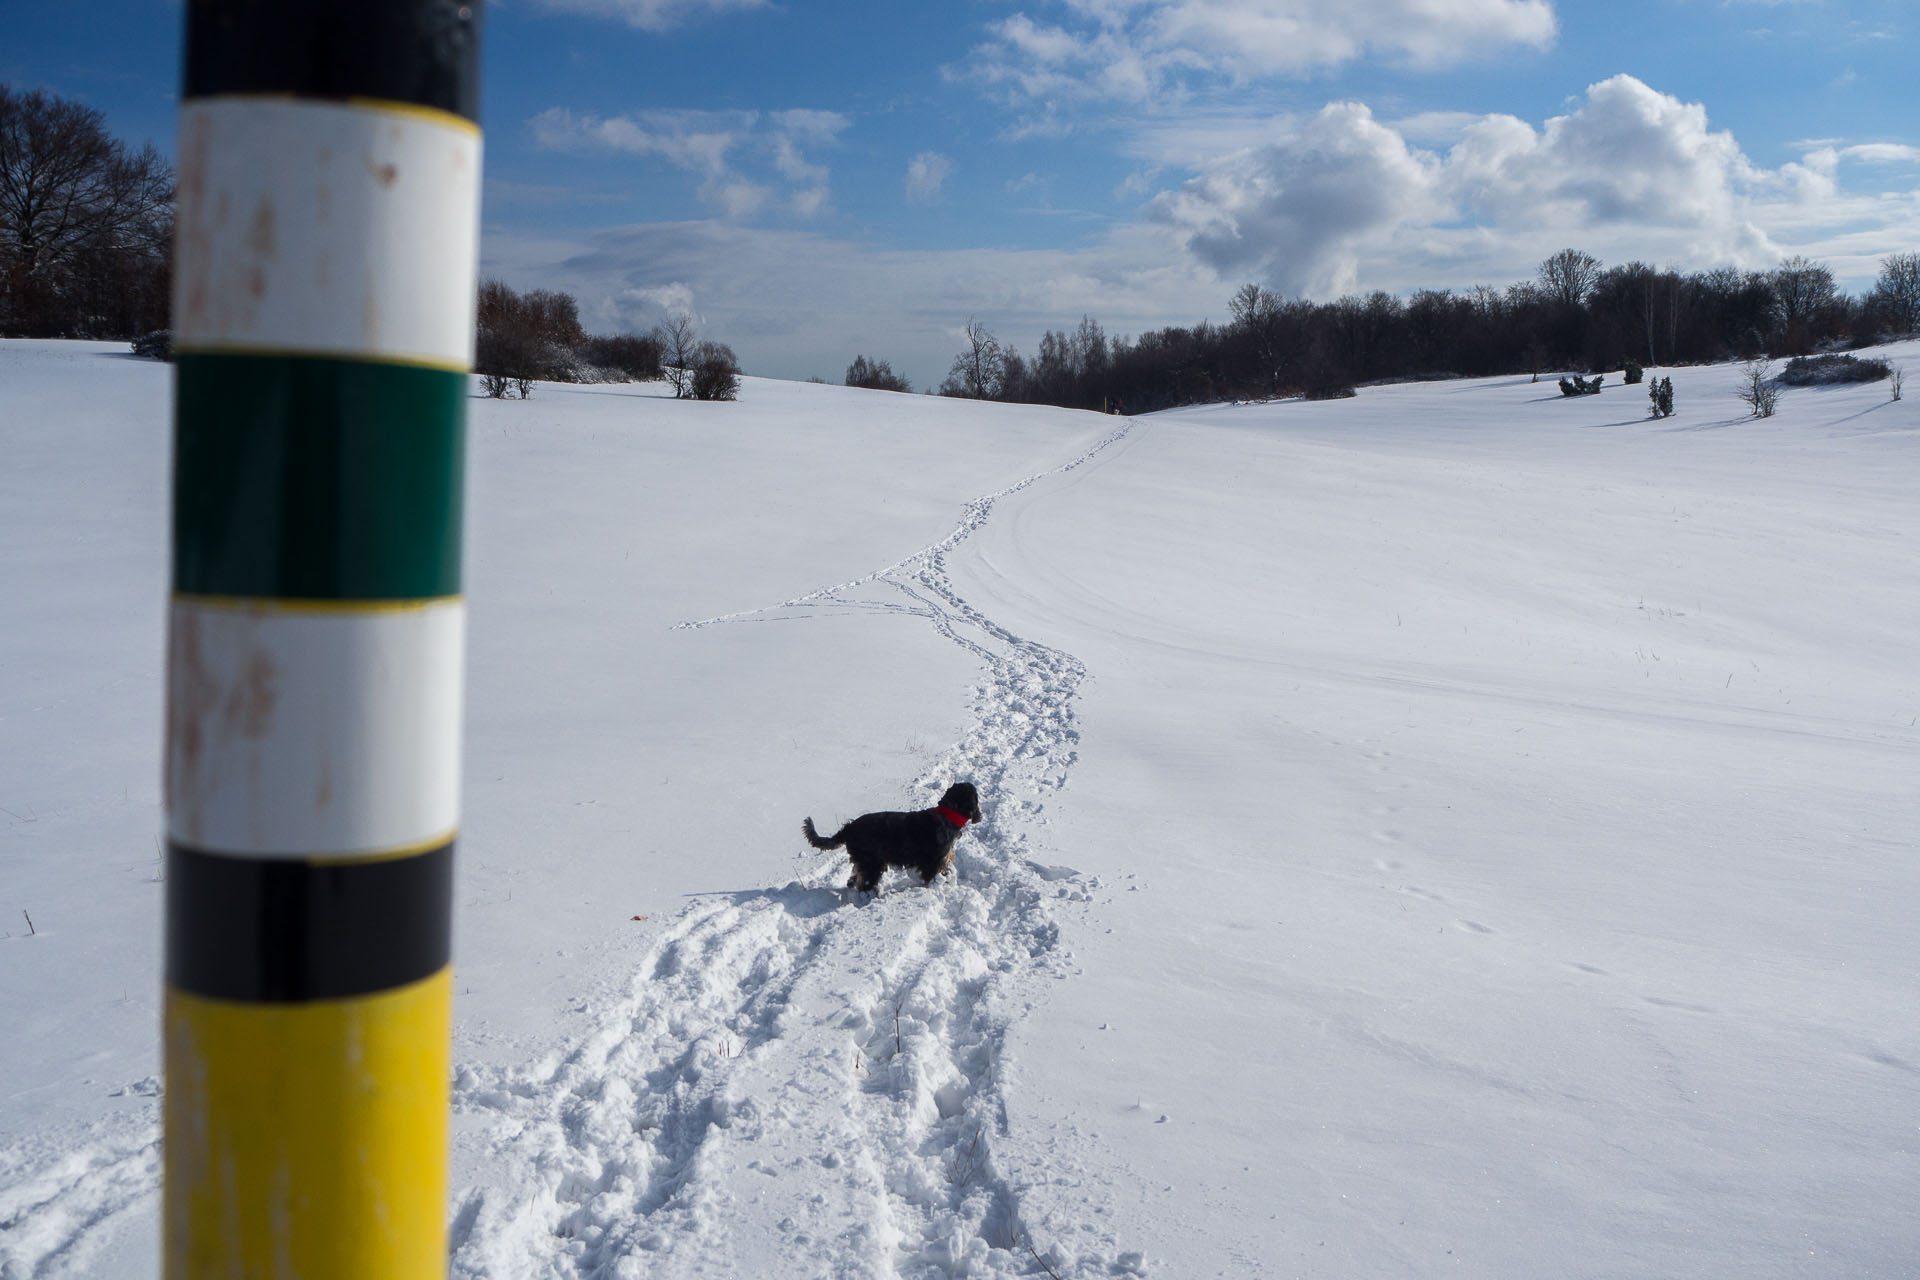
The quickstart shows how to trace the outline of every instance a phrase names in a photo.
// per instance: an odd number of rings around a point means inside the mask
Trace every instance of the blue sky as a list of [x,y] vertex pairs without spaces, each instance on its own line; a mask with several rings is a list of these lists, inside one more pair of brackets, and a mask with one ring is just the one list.
[[[837,379],[856,352],[890,360],[920,386],[939,379],[970,315],[1030,353],[1040,332],[1092,314],[1116,333],[1224,316],[1232,289],[1254,279],[1288,295],[1512,283],[1554,249],[1575,244],[1608,261],[1764,267],[1793,252],[1825,260],[1851,289],[1867,285],[1885,253],[1920,249],[1920,105],[1910,65],[1920,22],[1897,0],[983,0],[946,4],[737,0],[516,0],[487,6],[483,112],[488,142],[482,267],[518,285],[570,289],[593,330],[643,329],[671,309],[688,309],[756,374]],[[84,5],[24,5],[0,54],[0,81],[79,98],[103,110],[118,134],[171,151],[181,15],[178,0],[102,0]]]

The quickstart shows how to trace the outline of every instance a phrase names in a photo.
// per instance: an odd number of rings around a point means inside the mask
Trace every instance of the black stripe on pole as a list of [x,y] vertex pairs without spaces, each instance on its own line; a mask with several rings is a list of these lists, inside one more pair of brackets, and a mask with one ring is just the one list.
[[174,590],[180,594],[329,600],[414,600],[460,594],[466,375],[443,370],[307,357],[182,354],[177,366],[173,534]]
[[326,99],[372,98],[437,108],[477,122],[480,0],[189,0],[184,96],[188,99],[221,94],[273,94]]
[[359,996],[395,988],[430,976],[449,964],[453,843],[405,857],[364,862],[326,863],[259,859],[213,854],[169,842],[166,897],[166,978],[177,989],[208,998],[265,1003],[286,1003]]

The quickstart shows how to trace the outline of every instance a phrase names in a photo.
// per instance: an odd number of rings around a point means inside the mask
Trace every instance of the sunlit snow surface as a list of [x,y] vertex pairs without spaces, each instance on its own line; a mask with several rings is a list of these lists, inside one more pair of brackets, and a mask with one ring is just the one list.
[[[1890,404],[1886,385],[1785,391],[1772,421],[1748,420],[1722,367],[1673,370],[1678,415],[1652,422],[1638,386],[1575,401],[1525,377],[1364,389],[1351,401],[1213,407],[1128,420],[747,379],[738,405],[674,403],[653,386],[538,387],[530,402],[471,402],[467,779],[459,874],[453,1276],[1912,1276],[1920,1254],[1920,397]],[[169,371],[104,344],[0,342],[0,970],[0,1277],[156,1274],[159,789]],[[798,823],[923,804],[956,777],[980,784],[987,821],[962,835],[956,877],[928,891],[900,875],[874,903],[843,902],[844,860],[805,847]]]

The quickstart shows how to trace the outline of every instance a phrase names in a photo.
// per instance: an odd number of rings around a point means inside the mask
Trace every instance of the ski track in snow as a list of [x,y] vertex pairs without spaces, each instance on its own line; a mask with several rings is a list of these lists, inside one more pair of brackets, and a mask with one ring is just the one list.
[[[1068,463],[971,502],[949,537],[881,571],[770,607],[683,624],[690,628],[804,616],[814,610],[878,609],[922,618],[983,663],[969,731],[912,786],[931,803],[950,779],[969,778],[980,787],[986,818],[958,841],[954,876],[925,891],[899,871],[878,898],[857,907],[844,898],[845,859],[835,855],[783,888],[718,895],[685,909],[645,958],[629,989],[580,1043],[527,1069],[461,1069],[455,1083],[456,1112],[485,1124],[477,1165],[490,1171],[489,1185],[460,1193],[452,1229],[453,1276],[491,1279],[728,1275],[773,1261],[790,1277],[1086,1276],[1144,1273],[1140,1254],[1122,1251],[1109,1226],[1026,1211],[1023,1193],[1048,1176],[1030,1151],[1017,1160],[1004,1101],[1003,1054],[1009,1030],[1044,982],[1072,973],[1053,914],[1058,904],[1090,901],[1099,881],[1027,858],[1030,831],[1043,823],[1044,799],[1066,783],[1078,741],[1071,701],[1085,670],[1073,656],[1011,633],[961,600],[946,576],[945,555],[987,521],[998,499],[1088,462],[1127,434],[1122,428]],[[856,599],[851,592],[883,585],[886,599]]]
[[[156,1213],[161,1169],[157,1104],[95,1127],[81,1143],[52,1138],[0,1153],[0,1280],[25,1280],[94,1274],[88,1266],[99,1246],[135,1212]],[[153,1080],[126,1089],[146,1094]]]

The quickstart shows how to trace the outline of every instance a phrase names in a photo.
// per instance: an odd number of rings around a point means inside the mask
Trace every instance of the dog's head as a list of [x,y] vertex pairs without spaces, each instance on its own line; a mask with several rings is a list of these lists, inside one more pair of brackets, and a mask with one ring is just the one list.
[[982,820],[976,788],[970,783],[962,782],[950,786],[943,795],[939,803],[963,815],[971,822],[978,823]]

